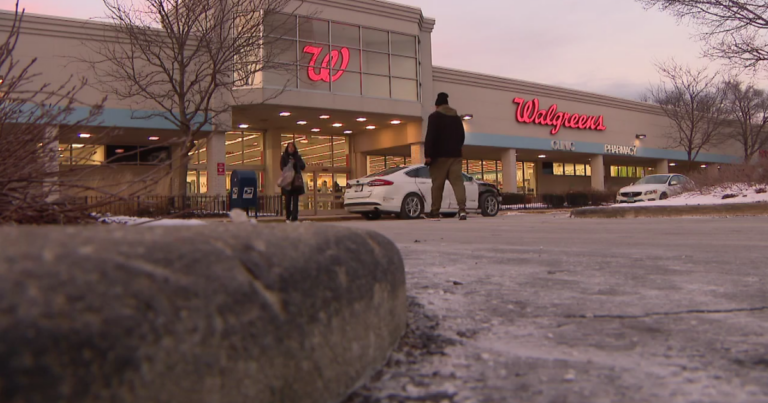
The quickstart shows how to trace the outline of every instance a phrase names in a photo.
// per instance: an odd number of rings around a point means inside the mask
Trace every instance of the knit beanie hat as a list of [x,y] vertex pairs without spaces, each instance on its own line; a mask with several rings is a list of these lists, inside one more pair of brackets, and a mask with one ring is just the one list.
[[436,100],[435,105],[436,106],[449,105],[448,98],[449,97],[447,93],[442,92],[440,93],[439,93]]

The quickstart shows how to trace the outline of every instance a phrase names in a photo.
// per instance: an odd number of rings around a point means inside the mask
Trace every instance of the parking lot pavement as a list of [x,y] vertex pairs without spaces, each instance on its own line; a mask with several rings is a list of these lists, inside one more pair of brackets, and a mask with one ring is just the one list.
[[605,220],[581,220],[559,213],[540,215],[513,214],[490,219],[476,217],[462,223],[456,220],[355,222],[337,224],[377,230],[393,239],[399,246],[406,262],[409,295],[413,296],[414,323],[412,330],[385,370],[349,401],[550,402],[768,402],[768,217]]

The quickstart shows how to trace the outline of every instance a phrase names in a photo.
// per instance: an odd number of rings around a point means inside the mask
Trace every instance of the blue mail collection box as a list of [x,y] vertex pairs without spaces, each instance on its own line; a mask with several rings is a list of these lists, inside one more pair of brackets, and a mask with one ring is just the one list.
[[229,201],[230,211],[237,209],[243,210],[251,216],[258,216],[258,178],[255,171],[241,170],[236,170],[231,173],[230,184]]

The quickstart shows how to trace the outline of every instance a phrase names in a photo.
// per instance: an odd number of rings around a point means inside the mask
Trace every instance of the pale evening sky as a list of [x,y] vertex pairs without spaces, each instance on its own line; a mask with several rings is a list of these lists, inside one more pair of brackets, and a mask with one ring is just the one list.
[[[633,99],[658,79],[652,62],[673,57],[677,60],[699,66],[709,62],[700,58],[700,45],[690,37],[694,32],[690,27],[677,25],[673,18],[654,10],[646,11],[634,0],[472,0],[396,0],[400,3],[420,7],[426,16],[436,18],[437,24],[433,33],[433,61],[435,65],[543,83]],[[20,0],[27,12],[77,18],[103,17],[103,0],[77,0],[70,2],[59,0]],[[13,9],[16,0],[0,0],[3,9]]]

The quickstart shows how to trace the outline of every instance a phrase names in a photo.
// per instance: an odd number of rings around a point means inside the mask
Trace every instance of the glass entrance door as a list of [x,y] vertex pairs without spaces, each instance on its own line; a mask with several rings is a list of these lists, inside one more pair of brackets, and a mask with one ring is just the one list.
[[343,202],[343,196],[346,189],[347,181],[349,176],[349,172],[330,172],[326,169],[318,169],[314,167],[308,167],[304,174],[306,187],[306,194],[303,196],[300,204],[301,214],[314,216],[319,215],[338,215],[344,213]]

